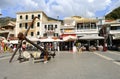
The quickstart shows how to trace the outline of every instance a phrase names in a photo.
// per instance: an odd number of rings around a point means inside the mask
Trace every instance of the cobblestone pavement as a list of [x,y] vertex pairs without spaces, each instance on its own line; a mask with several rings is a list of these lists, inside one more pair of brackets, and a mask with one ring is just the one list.
[[[30,60],[26,62],[20,63],[18,61],[17,62],[15,57],[12,63],[8,63],[9,60],[11,56],[7,56],[6,58],[0,58],[0,79],[120,79],[120,66],[118,61],[118,64],[117,64],[113,62],[117,62],[114,60],[120,60],[120,53],[118,52],[109,52],[111,51],[105,52],[88,52],[88,51],[81,53],[76,53],[65,51],[63,52],[57,52],[56,56],[55,58],[50,60],[49,62],[45,64],[42,62],[33,63],[35,62],[35,61],[31,59]],[[107,58],[108,56],[108,60]]]

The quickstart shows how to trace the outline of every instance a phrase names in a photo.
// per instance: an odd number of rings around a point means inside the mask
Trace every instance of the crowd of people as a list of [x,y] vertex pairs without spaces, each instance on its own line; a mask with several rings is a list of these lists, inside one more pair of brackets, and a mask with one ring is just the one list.
[[14,51],[16,49],[16,45],[14,45],[10,43],[5,43],[1,41],[0,42],[0,53],[10,52],[10,53]]
[[83,45],[85,44],[78,43],[76,46],[78,52],[87,51],[92,51],[90,52],[97,51],[103,51],[103,46],[102,45],[94,46],[96,45],[91,45],[87,46],[89,45]]

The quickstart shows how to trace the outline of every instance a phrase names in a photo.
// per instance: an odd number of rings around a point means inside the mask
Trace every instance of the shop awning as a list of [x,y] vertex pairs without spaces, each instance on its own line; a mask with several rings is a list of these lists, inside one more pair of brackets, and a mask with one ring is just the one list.
[[76,36],[72,36],[71,35],[63,37],[63,40],[66,41],[72,41],[77,39],[77,37]]
[[27,37],[28,39],[35,42],[35,41],[39,41],[40,39],[33,37]]
[[85,36],[77,38],[80,40],[98,40],[96,39],[100,40],[98,39],[104,39],[104,37],[98,36]]
[[42,42],[60,42],[64,40],[57,39],[47,38],[45,39],[39,39],[41,43]]
[[14,44],[18,44],[18,40],[10,40],[10,43]]

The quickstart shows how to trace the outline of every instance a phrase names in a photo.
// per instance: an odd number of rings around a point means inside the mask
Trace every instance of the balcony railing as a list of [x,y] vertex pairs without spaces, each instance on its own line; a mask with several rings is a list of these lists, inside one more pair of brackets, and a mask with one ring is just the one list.
[[45,30],[45,33],[54,33],[56,31],[54,30]]
[[82,30],[75,30],[75,32],[80,33],[96,33],[100,32],[96,29],[84,29]]
[[111,34],[115,34],[120,33],[120,30],[110,30],[109,33]]

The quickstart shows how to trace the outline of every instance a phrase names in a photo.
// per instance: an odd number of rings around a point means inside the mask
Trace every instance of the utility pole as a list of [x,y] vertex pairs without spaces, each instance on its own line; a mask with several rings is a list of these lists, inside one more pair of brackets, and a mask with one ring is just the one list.
[[103,30],[102,28],[103,31],[104,41],[103,51],[107,51],[107,37],[106,26],[103,26]]

